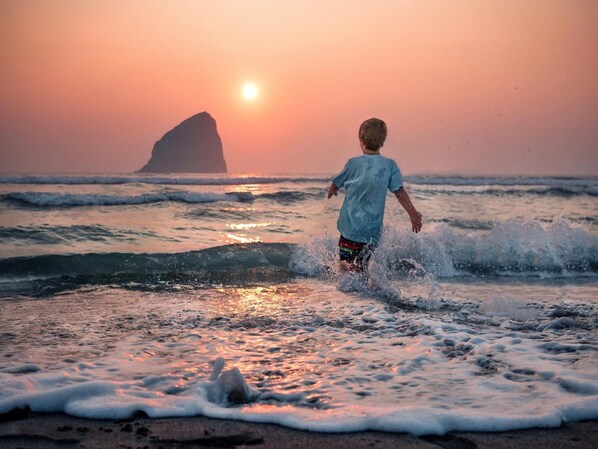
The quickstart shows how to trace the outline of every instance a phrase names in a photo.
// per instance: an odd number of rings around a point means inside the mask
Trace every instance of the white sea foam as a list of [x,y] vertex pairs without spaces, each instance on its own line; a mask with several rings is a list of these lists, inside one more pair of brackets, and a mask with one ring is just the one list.
[[425,434],[452,431],[485,431],[558,426],[563,422],[598,418],[598,343],[591,315],[576,317],[585,320],[585,328],[574,328],[574,334],[563,328],[537,326],[553,321],[548,309],[539,309],[533,330],[515,331],[499,324],[465,303],[456,311],[419,312],[389,311],[378,297],[339,293],[333,285],[314,281],[279,286],[201,290],[188,294],[152,294],[116,290],[74,293],[46,300],[1,303],[3,316],[12,316],[5,329],[12,345],[1,347],[0,413],[28,405],[33,411],[60,412],[91,418],[123,418],[141,410],[154,417],[202,415],[272,423],[316,431],[358,431],[367,429]]
[[533,320],[537,318],[539,314],[538,310],[532,308],[518,300],[503,296],[495,296],[483,303],[480,309],[483,313],[492,316],[511,319],[516,321],[520,321],[524,322]]

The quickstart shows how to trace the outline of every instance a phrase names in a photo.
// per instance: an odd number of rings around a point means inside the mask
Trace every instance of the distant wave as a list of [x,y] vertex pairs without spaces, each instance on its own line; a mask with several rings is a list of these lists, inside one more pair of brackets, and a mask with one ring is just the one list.
[[63,184],[67,185],[120,184],[139,183],[165,185],[234,185],[257,184],[294,183],[328,182],[331,177],[281,177],[253,176],[245,177],[241,176],[221,177],[193,177],[128,176],[72,176],[22,175],[20,176],[0,176],[0,184]]
[[324,198],[325,190],[319,189],[309,189],[304,191],[288,190],[254,195],[250,192],[232,192],[228,193],[175,191],[160,193],[151,193],[134,196],[124,195],[88,194],[64,193],[32,192],[10,192],[1,196],[5,199],[20,202],[29,205],[39,207],[60,207],[99,206],[141,205],[168,201],[190,203],[209,203],[222,201],[235,202],[250,202],[259,199],[271,200],[283,204],[288,204],[313,199]]
[[579,195],[598,196],[598,187],[583,185],[578,186],[560,187],[535,187],[531,188],[527,186],[522,186],[522,188],[508,188],[504,189],[496,188],[478,188],[478,186],[467,186],[477,188],[465,190],[461,189],[427,189],[420,186],[415,187],[413,191],[434,195],[434,194],[457,195],[479,195],[506,196],[510,195],[515,196],[533,195],[544,196],[550,196],[567,197]]
[[305,191],[287,190],[269,193],[264,193],[256,195],[257,198],[271,200],[284,204],[289,204],[301,201],[316,199],[325,199],[326,189],[310,189]]
[[[315,188],[303,190],[284,190],[266,193],[256,194],[249,192],[232,192],[228,193],[175,191],[158,193],[150,193],[138,195],[118,195],[63,193],[36,192],[32,191],[4,193],[0,198],[19,202],[27,205],[39,207],[110,206],[139,205],[163,202],[167,201],[189,203],[210,203],[223,201],[232,202],[250,202],[256,199],[270,200],[283,204],[290,204],[303,201],[324,199],[325,190]],[[495,188],[474,190],[428,189],[418,186],[413,188],[414,193],[433,195],[462,195],[521,196],[531,195],[567,197],[579,195],[598,196],[598,188],[565,187],[531,188],[527,187],[520,189],[499,189]]]
[[207,192],[203,193],[191,192],[171,192],[144,194],[136,196],[120,195],[86,194],[60,193],[32,192],[11,192],[4,195],[4,198],[36,206],[64,207],[87,206],[95,205],[102,206],[129,205],[137,205],[170,201],[190,203],[208,203],[221,201],[238,202],[249,202],[254,200],[254,195],[250,192],[217,193]]
[[465,176],[419,176],[407,176],[404,180],[414,184],[440,185],[463,186],[543,186],[566,187],[573,187],[578,186],[592,188],[590,187],[598,188],[598,177],[550,177],[516,176],[512,177],[508,176],[501,177]]
[[[136,183],[174,185],[234,185],[257,184],[296,183],[327,183],[331,180],[332,176],[268,176],[264,175],[256,176],[191,176],[187,175],[173,176],[109,175],[6,175],[0,176],[0,184],[57,184],[74,185],[97,184],[123,184]],[[405,177],[405,181],[411,184],[424,185],[471,186],[542,186],[562,188],[579,187],[590,189],[598,189],[598,177],[543,177],[521,176],[452,176],[430,175],[414,175]]]

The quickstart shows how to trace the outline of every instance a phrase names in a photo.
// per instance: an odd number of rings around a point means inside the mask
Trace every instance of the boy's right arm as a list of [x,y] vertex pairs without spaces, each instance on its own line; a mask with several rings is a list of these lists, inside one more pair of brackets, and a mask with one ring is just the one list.
[[328,198],[329,200],[332,196],[336,196],[339,189],[339,187],[335,185],[337,184],[332,183],[329,190],[328,194]]
[[404,187],[402,187],[394,193],[396,197],[399,202],[408,213],[411,221],[412,227],[413,232],[417,233],[421,230],[422,224],[422,215],[415,208],[411,202],[409,196]]

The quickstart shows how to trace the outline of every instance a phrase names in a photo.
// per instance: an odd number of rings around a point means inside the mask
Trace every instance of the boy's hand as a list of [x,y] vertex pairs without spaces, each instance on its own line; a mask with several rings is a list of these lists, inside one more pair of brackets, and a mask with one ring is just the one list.
[[410,214],[410,218],[412,226],[412,231],[416,233],[419,233],[422,227],[422,214],[415,210]]
[[421,231],[422,225],[422,214],[417,211],[413,205],[405,188],[401,188],[394,193],[397,199],[409,215],[411,221],[412,227],[413,232],[417,233]]
[[329,190],[327,199],[328,198],[329,199],[333,196],[337,196],[337,193],[339,189],[334,183],[332,183]]

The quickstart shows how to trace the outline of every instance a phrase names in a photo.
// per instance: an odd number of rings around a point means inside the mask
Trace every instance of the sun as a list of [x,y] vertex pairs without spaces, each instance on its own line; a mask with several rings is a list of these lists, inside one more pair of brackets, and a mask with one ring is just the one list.
[[258,88],[256,84],[252,82],[246,82],[242,87],[241,91],[243,98],[247,101],[254,101],[258,96],[259,92]]

